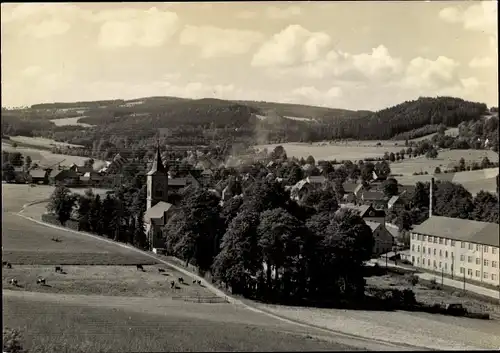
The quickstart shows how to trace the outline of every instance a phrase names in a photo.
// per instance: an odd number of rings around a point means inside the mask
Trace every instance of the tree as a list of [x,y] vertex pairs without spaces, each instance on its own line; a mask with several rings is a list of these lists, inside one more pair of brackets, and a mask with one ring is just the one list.
[[133,235],[133,245],[141,249],[145,250],[149,248],[148,240],[145,228],[144,220],[144,216],[145,212],[141,207],[134,219],[135,220],[134,224]]
[[392,163],[393,162],[396,160],[395,155],[392,151],[389,155],[389,159]]
[[21,335],[19,331],[15,329],[11,329],[4,326],[3,331],[3,352],[8,353],[22,353],[27,352],[23,348],[21,344]]
[[2,166],[2,179],[8,182],[15,180],[15,169],[13,165],[9,162],[5,162]]
[[30,169],[32,162],[31,156],[27,155],[24,160],[25,169],[28,170]]
[[88,231],[91,230],[90,216],[91,204],[91,198],[86,195],[78,197],[78,230]]
[[233,293],[243,294],[248,293],[250,278],[255,275],[261,269],[262,265],[261,255],[259,251],[258,244],[257,228],[259,223],[259,217],[258,213],[249,211],[242,211],[232,220],[227,230],[222,238],[220,251],[215,258],[212,267],[213,274],[216,279],[230,285]]
[[468,219],[471,212],[474,206],[471,194],[460,184],[453,183],[448,181],[438,181],[436,184],[436,190],[434,193],[434,203],[433,212],[435,215],[439,215],[447,217],[456,218]]
[[84,167],[91,168],[92,168],[94,164],[94,160],[95,159],[91,158],[84,161]]
[[368,162],[364,164],[363,165],[361,169],[361,177],[362,181],[366,183],[373,179],[373,173],[375,169],[374,163]]
[[399,192],[398,187],[398,182],[393,178],[389,178],[382,183],[382,188],[385,196],[389,198],[393,196],[397,196]]
[[90,227],[91,231],[95,233],[100,234],[102,233],[101,222],[102,224],[101,217],[101,204],[100,197],[101,196],[97,195],[92,199],[90,206],[89,217]]
[[465,171],[466,169],[465,159],[462,156],[459,161],[459,170],[461,171]]
[[499,223],[499,216],[498,199],[497,195],[492,194],[481,190],[473,199],[473,209],[469,217],[474,220],[486,222]]
[[18,152],[13,153],[9,154],[9,162],[15,167],[20,167],[24,164],[22,154]]
[[481,164],[481,169],[485,169],[490,167],[491,165],[491,163],[489,159],[486,156],[482,159]]
[[429,158],[433,159],[437,158],[438,154],[437,150],[434,147],[430,149],[426,152],[426,157]]
[[315,160],[313,156],[309,155],[306,159],[306,164],[315,165]]
[[437,166],[434,171],[434,174],[440,174],[441,172],[441,168],[438,166]]
[[282,145],[280,145],[275,147],[270,156],[272,160],[286,160],[287,158],[286,152]]
[[75,198],[67,187],[63,186],[58,186],[51,195],[50,200],[47,206],[48,211],[54,213],[57,217],[59,222],[64,226],[71,216],[72,211],[75,203]]
[[388,162],[384,160],[375,164],[375,171],[378,177],[382,178],[383,179],[387,178],[390,175],[391,171],[390,167]]

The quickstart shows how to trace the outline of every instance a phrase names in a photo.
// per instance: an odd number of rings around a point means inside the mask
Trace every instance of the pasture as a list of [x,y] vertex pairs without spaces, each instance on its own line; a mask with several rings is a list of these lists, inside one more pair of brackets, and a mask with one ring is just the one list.
[[85,116],[81,116],[79,117],[73,117],[67,118],[55,119],[49,120],[52,122],[57,126],[67,126],[69,125],[85,127],[91,127],[95,125],[93,125],[84,123],[80,123],[77,121]]
[[38,137],[16,136],[10,136],[10,140],[21,144],[25,144],[33,146],[51,147],[56,146],[64,146],[76,148],[83,147],[83,146],[63,142],[59,142],[52,139]]
[[[335,160],[339,161],[344,160],[361,160],[367,158],[373,158],[382,157],[385,152],[399,152],[404,146],[404,141],[348,141],[344,142],[320,142],[312,144],[304,143],[289,143],[277,144],[257,145],[253,147],[260,151],[265,148],[270,152],[276,147],[281,145],[285,150],[288,157],[305,158],[311,155],[316,161],[323,160]],[[377,142],[382,145],[377,146]]]
[[[456,127],[454,128],[449,128],[445,131],[445,135],[454,137],[458,136],[458,128]],[[429,139],[429,140],[432,139],[433,136],[437,134],[438,133],[433,133],[428,135],[427,135],[417,138],[412,139],[409,141],[416,142],[421,141]]]
[[429,174],[433,174],[436,167],[440,168],[442,172],[447,169],[452,169],[454,165],[458,165],[460,158],[464,158],[467,166],[474,162],[480,163],[483,158],[487,157],[491,162],[498,161],[498,153],[490,150],[446,150],[444,151],[439,151],[438,157],[434,159],[429,159],[424,156],[420,156],[415,158],[406,158],[401,161],[394,162],[390,164],[392,174],[397,175],[401,174],[405,175],[411,175],[416,172],[426,172]]
[[[23,146],[13,147],[10,143],[6,143],[3,139],[2,142],[2,150],[11,153],[18,152],[25,156],[30,156],[32,160],[40,165],[49,166],[54,165],[60,163],[61,166],[71,166],[72,164],[83,165],[85,161],[89,159],[89,157],[74,156],[70,155],[59,154],[55,154],[47,150],[38,149],[33,147],[21,147]],[[103,166],[106,162],[99,160],[95,160],[94,168],[98,168],[99,166]]]
[[275,320],[226,305],[211,304],[203,305],[142,298],[53,295],[46,295],[37,292],[35,296],[24,296],[4,295],[3,325],[14,328],[21,328],[23,336],[22,344],[32,353],[73,352],[77,353],[104,352],[231,351],[287,351],[352,350],[352,348],[316,337]]

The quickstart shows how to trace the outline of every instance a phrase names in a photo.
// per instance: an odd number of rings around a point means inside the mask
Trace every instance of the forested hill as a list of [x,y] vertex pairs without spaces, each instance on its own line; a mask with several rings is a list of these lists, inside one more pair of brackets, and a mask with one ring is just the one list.
[[[189,99],[173,97],[150,97],[128,100],[42,104],[34,105],[30,109],[2,111],[2,133],[6,135],[26,134],[31,129],[37,135],[89,146],[93,141],[111,136],[119,136],[138,139],[151,138],[159,128],[169,128],[175,136],[173,140],[180,143],[201,143],[216,139],[234,138],[257,142],[318,141],[328,139],[387,139],[417,130],[422,131],[440,125],[455,126],[464,121],[478,120],[488,108],[485,104],[466,101],[462,99],[449,97],[425,98],[405,102],[377,112],[347,110],[303,105],[247,101],[232,101],[216,99]],[[89,129],[75,126],[56,127],[49,119],[75,116],[84,116],[78,122],[97,126]]]

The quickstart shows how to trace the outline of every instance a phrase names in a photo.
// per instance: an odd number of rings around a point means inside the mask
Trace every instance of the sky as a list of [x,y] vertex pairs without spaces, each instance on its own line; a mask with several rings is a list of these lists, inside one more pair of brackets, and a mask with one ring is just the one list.
[[497,4],[492,0],[480,2],[475,1],[307,2],[159,3],[34,3],[1,5],[1,37],[2,107],[14,107],[49,102],[67,102],[112,99],[130,99],[151,96],[174,96],[192,98],[212,98],[287,102],[357,110],[377,110],[422,96],[454,96],[498,107],[498,55]]

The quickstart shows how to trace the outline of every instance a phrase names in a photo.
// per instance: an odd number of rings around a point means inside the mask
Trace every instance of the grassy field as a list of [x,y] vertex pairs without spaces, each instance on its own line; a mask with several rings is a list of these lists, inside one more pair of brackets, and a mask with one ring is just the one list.
[[480,163],[483,158],[486,157],[492,162],[499,159],[498,153],[490,150],[447,150],[445,151],[440,151],[436,159],[429,159],[424,156],[420,156],[415,158],[407,158],[398,162],[391,163],[391,173],[396,174],[411,175],[416,172],[428,172],[428,174],[433,174],[436,167],[440,167],[443,172],[446,169],[451,169],[453,165],[458,165],[460,158],[463,157],[467,164],[474,162]]
[[[458,128],[449,128],[445,131],[445,135],[454,137],[458,136]],[[437,134],[438,133],[434,133],[427,135],[417,138],[409,140],[415,142],[422,141],[427,139],[431,140],[433,136]]]
[[217,304],[199,305],[194,306],[175,302],[169,305],[148,299],[148,302],[125,298],[109,303],[105,300],[96,301],[83,298],[77,301],[58,295],[48,300],[40,300],[39,296],[33,298],[4,296],[3,322],[5,326],[20,329],[23,335],[22,343],[31,353],[100,352],[221,351],[303,351],[326,350],[348,350],[345,346],[335,344],[298,332],[287,332],[275,322],[273,326],[264,324],[262,320],[258,321],[251,313],[234,312],[224,323],[216,319],[229,315]]
[[[16,142],[23,144],[23,143],[26,144],[36,146],[50,147],[55,146],[68,146],[76,148],[77,147],[82,147],[84,146],[71,144],[69,143],[59,142],[52,139],[45,138],[39,137],[15,136],[11,136],[10,139],[11,141]],[[67,119],[63,119],[61,120],[65,120]]]
[[[10,269],[4,269],[2,275],[3,287],[15,290],[50,293],[119,296],[158,298],[184,297],[195,299],[214,299],[214,295],[202,285],[192,283],[192,279],[165,265],[158,265],[144,266],[145,272],[137,270],[135,266],[64,266],[64,274],[54,273],[54,266],[21,266],[17,265]],[[182,276],[187,283],[171,288],[170,281],[176,280]],[[39,277],[43,277],[48,281],[46,286],[37,285],[35,280]],[[10,286],[8,282],[10,278],[16,278],[19,282],[19,287]],[[159,268],[165,269],[164,273],[157,272]]]
[[[60,154],[55,154],[49,151],[45,150],[38,149],[30,147],[19,147],[15,148],[10,144],[2,140],[2,150],[12,153],[16,152],[20,152],[24,156],[30,156],[34,162],[36,162],[41,165],[45,165],[48,166],[56,164],[60,162],[61,166],[69,166],[73,164],[83,165],[85,161],[89,159],[89,157],[85,157],[75,156]],[[96,168],[105,164],[105,162],[100,160],[95,160],[94,168]]]
[[292,143],[276,144],[258,145],[254,147],[259,150],[266,148],[269,152],[279,145],[283,146],[286,152],[288,157],[306,158],[310,155],[314,157],[316,161],[321,160],[358,160],[366,158],[371,158],[382,157],[385,152],[399,152],[404,146],[404,142],[390,141],[380,141],[381,146],[377,146],[378,141],[350,141],[345,143],[335,142],[337,143],[322,142],[313,144],[301,143]]
[[56,126],[62,126],[73,125],[85,127],[90,127],[94,126],[90,124],[80,123],[79,124],[78,120],[85,117],[83,116],[79,117],[75,117],[58,119],[53,119],[49,121],[53,122]]

